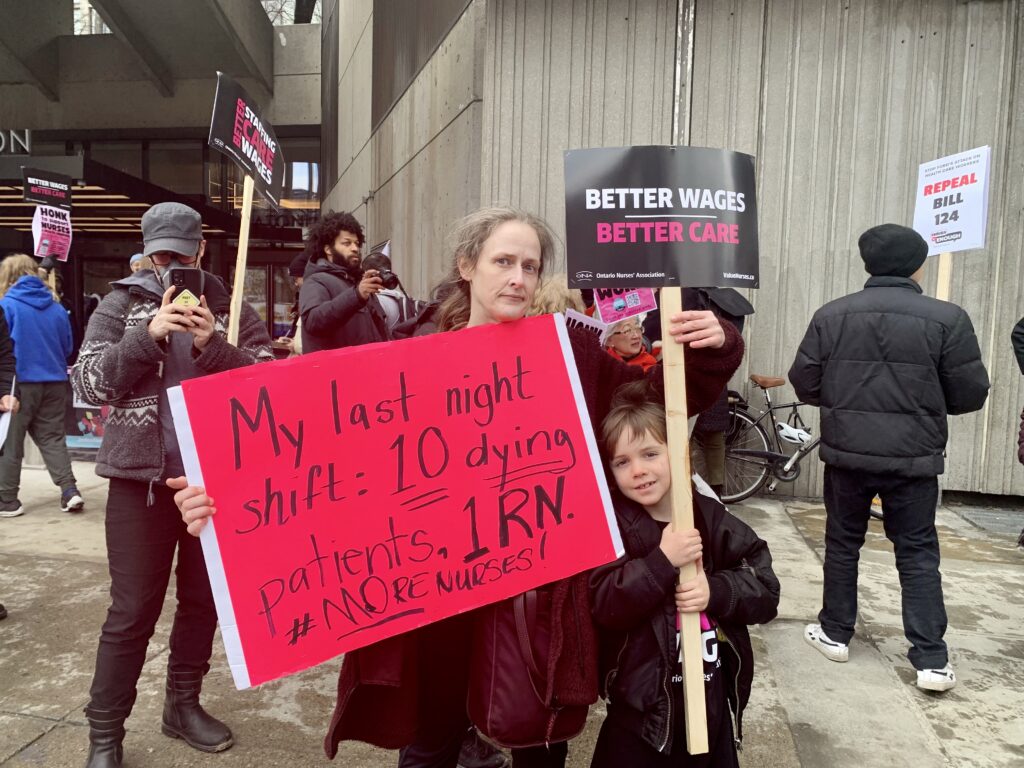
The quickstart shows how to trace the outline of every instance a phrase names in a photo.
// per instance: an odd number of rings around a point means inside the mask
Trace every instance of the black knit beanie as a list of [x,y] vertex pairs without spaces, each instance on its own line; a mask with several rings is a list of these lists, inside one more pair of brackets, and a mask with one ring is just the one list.
[[304,275],[309,258],[308,253],[304,252],[295,257],[289,264],[289,275],[292,277],[303,277]]
[[908,277],[915,273],[925,262],[928,251],[928,244],[915,230],[897,224],[882,224],[865,231],[860,237],[858,243],[861,255],[867,272],[876,276],[893,276]]

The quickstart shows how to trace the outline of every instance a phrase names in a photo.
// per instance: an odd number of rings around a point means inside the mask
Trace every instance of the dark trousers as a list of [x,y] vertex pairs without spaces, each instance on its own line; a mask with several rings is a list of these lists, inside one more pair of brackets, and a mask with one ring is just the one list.
[[17,499],[20,487],[20,476],[24,452],[25,433],[29,434],[38,447],[54,484],[63,490],[76,485],[69,454],[66,446],[65,425],[68,391],[68,382],[20,383],[20,411],[12,416],[9,432],[0,460],[0,501],[8,502]]
[[885,535],[893,543],[902,592],[902,612],[905,635],[912,646],[908,655],[915,669],[941,668],[948,662],[947,648],[943,638],[947,625],[939,568],[940,553],[935,521],[938,486],[936,477],[908,478],[893,475],[857,472],[826,466],[824,477],[825,506],[827,511],[823,607],[819,615],[822,628],[831,639],[847,644],[853,636],[857,612],[857,585],[859,552],[864,543],[872,498],[877,494],[882,499]]
[[708,733],[709,753],[701,755],[687,754],[684,734],[676,733],[671,754],[660,753],[654,748],[613,716],[606,718],[600,731],[591,764],[591,768],[693,768],[739,768],[736,746],[733,737],[731,717],[725,712],[716,733]]
[[92,708],[129,714],[136,697],[136,685],[146,658],[147,647],[162,609],[174,558],[177,550],[176,586],[177,606],[170,638],[169,672],[207,672],[217,618],[200,542],[189,534],[173,501],[173,492],[163,486],[154,486],[155,504],[147,508],[148,483],[113,478],[110,483],[105,522],[109,569],[111,578],[111,605],[101,632],[93,681],[90,691]]
[[[417,630],[420,678],[418,688],[420,698],[419,702],[420,732],[415,741],[400,752],[398,768],[456,768],[460,748],[470,725],[467,706],[474,614],[466,613]],[[552,745],[511,750],[514,768],[564,768],[568,751],[567,742]]]

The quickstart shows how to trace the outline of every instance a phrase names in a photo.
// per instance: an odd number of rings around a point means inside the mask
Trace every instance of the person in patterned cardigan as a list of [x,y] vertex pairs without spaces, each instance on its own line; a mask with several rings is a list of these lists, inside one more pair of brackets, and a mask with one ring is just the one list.
[[205,249],[199,213],[179,203],[163,203],[151,207],[143,217],[144,254],[153,260],[154,270],[143,269],[116,283],[92,315],[72,378],[76,393],[88,403],[110,406],[106,432],[97,458],[96,473],[110,479],[106,517],[106,532],[112,603],[101,633],[89,703],[85,710],[90,726],[90,749],[87,768],[121,766],[124,723],[132,708],[149,641],[160,614],[176,551],[177,608],[171,633],[162,731],[201,750],[215,753],[232,745],[231,730],[203,710],[198,700],[211,652],[217,617],[199,540],[188,535],[164,480],[184,474],[166,391],[187,379],[272,360],[271,341],[265,324],[249,304],[242,304],[238,347],[229,344],[226,337],[230,300],[228,291],[218,277],[203,271],[200,305],[188,307],[173,303],[168,274],[174,269],[198,269]]

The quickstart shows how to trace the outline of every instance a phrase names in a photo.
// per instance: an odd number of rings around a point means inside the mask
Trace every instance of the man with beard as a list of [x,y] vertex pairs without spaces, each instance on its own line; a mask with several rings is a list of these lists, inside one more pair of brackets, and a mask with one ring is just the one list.
[[390,339],[385,314],[376,297],[383,286],[377,270],[361,270],[360,250],[364,243],[363,227],[350,213],[328,213],[310,232],[306,243],[310,258],[304,274],[299,305],[302,334],[302,351],[306,353],[384,341]]
[[[362,269],[360,252],[365,240],[362,225],[349,213],[329,213],[309,233],[306,250],[310,254],[299,296],[302,354],[384,341],[392,339],[387,322],[387,316],[376,295],[384,288],[378,269]],[[471,728],[465,734],[458,761],[459,768],[503,768],[508,765],[507,757]]]

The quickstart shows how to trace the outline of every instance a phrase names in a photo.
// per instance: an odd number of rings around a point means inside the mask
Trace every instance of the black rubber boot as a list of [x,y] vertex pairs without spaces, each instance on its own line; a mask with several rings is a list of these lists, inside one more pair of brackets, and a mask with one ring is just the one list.
[[720,499],[724,489],[724,485],[718,485],[714,484],[709,486]]
[[457,764],[459,768],[508,768],[510,762],[507,756],[479,734],[475,728],[470,727],[465,735],[461,746]]
[[199,696],[202,686],[203,672],[179,673],[168,672],[165,702],[162,721],[162,732],[168,736],[181,739],[197,750],[213,753],[223,751],[232,746],[234,737],[227,726],[207,713],[199,704]]
[[90,726],[89,734],[90,746],[86,768],[118,768],[122,765],[123,753],[122,743],[125,735],[124,723],[126,715],[114,712],[86,707],[84,711]]

